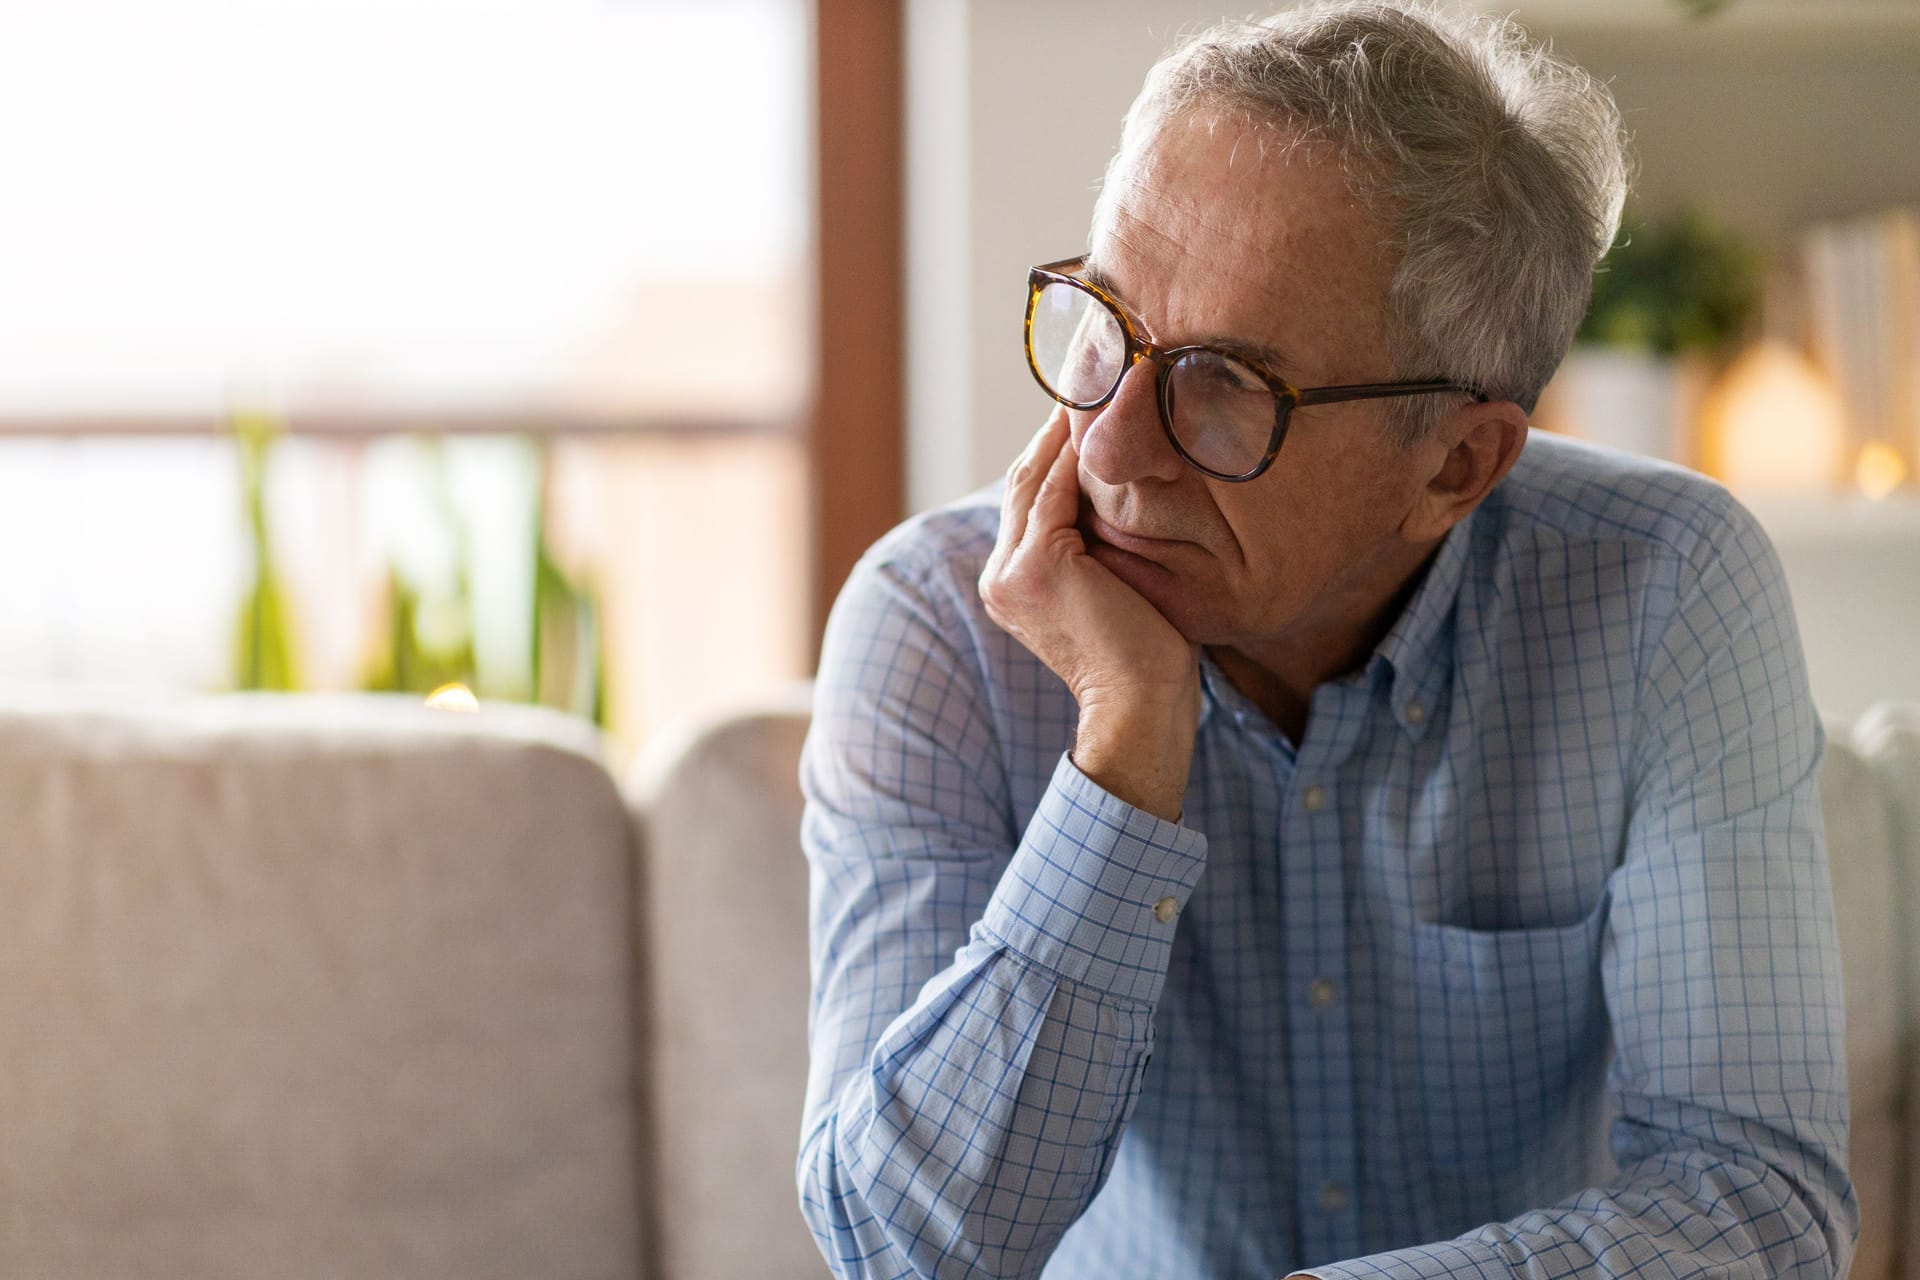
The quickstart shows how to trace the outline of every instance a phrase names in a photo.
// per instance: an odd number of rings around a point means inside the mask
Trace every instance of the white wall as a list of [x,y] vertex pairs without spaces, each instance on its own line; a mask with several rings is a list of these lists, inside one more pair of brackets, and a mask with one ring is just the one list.
[[[1118,136],[1120,119],[1147,68],[1181,30],[1221,16],[1220,0],[909,0],[909,301],[909,501],[916,510],[956,496],[998,475],[1048,411],[1020,356],[1019,322],[1026,266],[1084,249],[1095,185]],[[1870,4],[1799,0],[1734,0],[1727,14],[1706,24],[1686,23],[1667,0],[1539,0],[1509,7],[1587,67],[1610,79],[1638,143],[1641,199],[1652,208],[1708,199],[1732,221],[1770,240],[1784,240],[1808,219],[1920,200],[1920,0]]]
[[1894,502],[1771,500],[1751,504],[1779,550],[1789,585],[1816,705],[1828,716],[1851,721],[1877,702],[1896,701],[1920,704],[1920,499]]
[[1027,267],[1084,250],[1093,197],[1125,112],[1147,68],[1169,46],[1178,27],[1219,17],[1215,6],[1166,0],[912,0],[909,10],[908,247],[909,288],[909,504],[916,510],[957,496],[1000,474],[1051,408],[1023,364],[1020,328]]

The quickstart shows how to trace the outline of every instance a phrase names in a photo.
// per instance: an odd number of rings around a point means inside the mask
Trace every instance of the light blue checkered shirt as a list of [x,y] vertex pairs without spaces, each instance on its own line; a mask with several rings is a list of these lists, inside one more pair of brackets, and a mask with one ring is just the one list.
[[998,522],[992,493],[907,523],[867,555],[833,611],[802,773],[812,890],[812,1062],[798,1175],[803,1211],[831,1265],[843,1276],[1262,1278],[1310,1267],[1322,1277],[1837,1276],[1850,1256],[1859,1211],[1845,1170],[1847,1109],[1839,970],[1815,781],[1823,745],[1778,560],[1750,515],[1699,476],[1535,434],[1509,478],[1445,540],[1422,585],[1363,670],[1317,689],[1298,750],[1211,665],[1182,824],[1169,824],[1109,796],[1069,762],[1076,708],[1061,682],[984,616],[975,585]]

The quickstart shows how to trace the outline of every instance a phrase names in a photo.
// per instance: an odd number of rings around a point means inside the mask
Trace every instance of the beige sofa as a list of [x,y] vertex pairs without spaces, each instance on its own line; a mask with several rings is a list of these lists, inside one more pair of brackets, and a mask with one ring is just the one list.
[[[71,1277],[655,1277],[676,1280],[823,1275],[796,1209],[792,1175],[804,1065],[806,872],[796,846],[795,763],[805,725],[804,690],[659,747],[623,791],[581,725],[517,707],[460,717],[380,699],[233,698],[124,704],[11,691],[0,704],[0,1277]],[[1848,987],[1856,1171],[1868,1217],[1856,1278],[1920,1277],[1920,1143],[1915,1136],[1920,1020],[1920,709],[1885,709],[1834,735],[1824,785]]]

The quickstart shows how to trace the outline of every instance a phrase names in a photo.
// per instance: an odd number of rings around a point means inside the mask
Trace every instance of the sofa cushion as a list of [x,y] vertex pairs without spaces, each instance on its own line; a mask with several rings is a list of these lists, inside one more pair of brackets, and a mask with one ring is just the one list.
[[656,1224],[654,1257],[670,1280],[728,1280],[748,1276],[826,1276],[826,1268],[800,1214],[795,1176],[807,1063],[807,870],[798,837],[801,803],[796,767],[807,724],[807,690],[799,687],[756,713],[719,720],[684,740],[661,739],[638,768],[633,791],[642,812],[643,923],[650,959],[644,1053],[654,1105],[647,1144],[661,1178],[650,1197]]
[[[1854,726],[1853,745],[1878,774],[1890,802],[1895,850],[1893,894],[1898,917],[1903,923],[1904,969],[1896,969],[1892,978],[1906,1000],[1906,1084],[1901,1135],[1905,1148],[1907,1200],[1888,1227],[1904,1231],[1905,1280],[1920,1280],[1920,1160],[1920,1028],[1920,942],[1913,933],[1920,924],[1920,705],[1889,705],[1872,709]],[[1857,1124],[1854,1131],[1856,1145],[1861,1137]],[[1843,937],[1850,925],[1843,922]]]
[[589,735],[559,716],[511,708],[460,717],[390,700],[244,697],[198,700],[119,711],[58,703],[0,710],[0,1051],[0,1275],[66,1277],[632,1277],[637,1275],[628,820]]
[[1900,1114],[1906,1079],[1905,920],[1895,862],[1891,807],[1880,775],[1853,747],[1842,728],[1829,726],[1829,747],[1822,771],[1820,788],[1844,978],[1850,1101],[1850,1170],[1862,1203],[1863,1229],[1850,1274],[1857,1280],[1899,1280],[1895,1250],[1906,1157]]

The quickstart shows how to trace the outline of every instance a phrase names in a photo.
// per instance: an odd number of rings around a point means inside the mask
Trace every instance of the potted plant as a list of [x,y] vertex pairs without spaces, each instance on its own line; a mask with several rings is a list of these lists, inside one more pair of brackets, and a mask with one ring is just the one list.
[[1541,424],[1630,450],[1685,463],[1694,461],[1693,416],[1713,368],[1728,359],[1751,333],[1760,314],[1764,268],[1762,255],[1750,242],[1697,209],[1662,218],[1629,217],[1595,273],[1592,300],[1573,349],[1542,400]]

